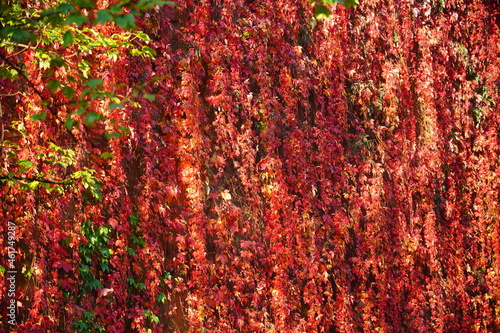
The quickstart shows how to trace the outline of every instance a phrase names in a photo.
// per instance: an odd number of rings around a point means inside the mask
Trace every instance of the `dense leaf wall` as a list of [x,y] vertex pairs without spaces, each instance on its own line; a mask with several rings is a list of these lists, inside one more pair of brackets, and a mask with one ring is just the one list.
[[[492,332],[500,330],[499,161],[500,157],[498,4],[484,1],[364,1],[354,10],[336,6],[330,21],[315,21],[310,4],[302,1],[207,1],[180,0],[176,6],[152,11],[140,20],[158,56],[154,61],[125,55],[110,67],[97,57],[90,59],[107,84],[127,95],[127,86],[143,84],[155,100],[137,97],[140,107],[108,110],[102,104],[93,106],[132,132],[127,137],[106,139],[103,133],[110,120],[93,127],[81,126],[70,134],[54,119],[34,123],[25,116],[38,113],[36,95],[16,103],[3,97],[10,118],[22,120],[26,130],[15,153],[21,159],[33,161],[35,174],[52,167],[35,154],[49,151],[48,141],[75,151],[77,164],[53,170],[60,177],[73,170],[91,168],[102,182],[102,201],[86,189],[48,192],[43,188],[29,191],[18,186],[1,185],[3,232],[7,221],[16,221],[19,239],[18,332],[94,331],[119,332],[200,332]],[[1,171],[13,172],[6,158]]]

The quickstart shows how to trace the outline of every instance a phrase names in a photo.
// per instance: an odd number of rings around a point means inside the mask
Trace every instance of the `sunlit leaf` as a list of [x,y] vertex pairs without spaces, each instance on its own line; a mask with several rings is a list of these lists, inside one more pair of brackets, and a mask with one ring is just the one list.
[[347,8],[355,7],[359,4],[359,0],[344,0],[344,4],[346,7]]
[[104,152],[100,154],[100,157],[104,159],[106,159],[113,158],[114,156],[114,154],[109,152]]
[[317,5],[316,7],[315,5],[314,11],[315,17],[318,19],[325,19],[329,18],[332,14],[332,12],[325,6],[321,5]]

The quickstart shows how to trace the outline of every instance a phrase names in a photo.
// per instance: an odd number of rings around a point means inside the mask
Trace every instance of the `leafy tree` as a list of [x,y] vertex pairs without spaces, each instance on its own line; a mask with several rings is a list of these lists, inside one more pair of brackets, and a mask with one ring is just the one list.
[[[154,58],[155,52],[148,44],[150,40],[148,35],[136,28],[136,17],[146,11],[165,5],[173,5],[172,1],[142,0],[137,2],[121,1],[110,5],[106,8],[96,8],[95,2],[84,0],[40,2],[15,0],[2,3],[2,12],[0,16],[0,77],[5,85],[0,97],[12,97],[23,103],[30,109],[36,109],[40,111],[29,115],[33,121],[43,120],[48,117],[65,127],[70,135],[75,135],[70,131],[81,123],[85,126],[92,126],[106,118],[105,112],[90,105],[104,104],[110,109],[123,107],[128,104],[136,105],[132,97],[119,94],[116,86],[106,82],[101,73],[96,71],[92,53],[101,54],[101,61],[114,62],[125,53],[138,57]],[[18,168],[22,173],[10,172],[5,175],[0,175],[0,180],[8,181],[12,183],[27,182],[32,189],[38,184],[43,184],[47,187],[56,184],[58,189],[81,178],[80,170],[65,180],[55,180],[39,176],[25,176],[30,168]],[[0,113],[2,120],[1,153],[8,151],[15,156],[11,148],[15,148],[17,144],[7,141],[9,132],[22,133],[15,112],[4,107],[0,98]],[[107,134],[110,138],[126,133],[127,129],[119,126],[111,126]],[[142,93],[142,86],[135,86],[133,97]],[[12,163],[14,169],[19,161],[13,158]],[[10,126],[6,124],[11,117]]]
[[[2,62],[0,74],[3,79],[23,80],[28,88],[14,93],[23,94],[30,90],[39,95],[42,105],[46,107],[55,115],[55,108],[68,104],[86,124],[91,125],[102,116],[86,112],[90,102],[107,99],[113,101],[109,107],[121,106],[124,101],[112,91],[103,87],[103,78],[94,77],[89,61],[85,59],[85,55],[90,55],[95,49],[104,50],[109,60],[116,60],[123,50],[128,50],[133,56],[154,57],[154,50],[147,46],[149,39],[148,35],[135,28],[135,17],[144,11],[162,5],[172,5],[172,2],[155,0],[143,0],[136,3],[123,1],[111,5],[107,8],[97,10],[94,2],[85,0],[61,1],[36,4],[19,0],[4,4],[0,21],[0,48],[4,51],[0,55]],[[28,51],[35,53],[32,60],[37,67],[38,72],[31,73],[22,60],[22,55]],[[76,124],[70,111],[64,124],[68,129]],[[56,104],[49,93],[62,95],[63,100]],[[122,31],[104,28],[108,23],[113,23]],[[36,120],[45,119],[46,111],[34,116]],[[61,73],[65,73],[65,79],[61,78]]]

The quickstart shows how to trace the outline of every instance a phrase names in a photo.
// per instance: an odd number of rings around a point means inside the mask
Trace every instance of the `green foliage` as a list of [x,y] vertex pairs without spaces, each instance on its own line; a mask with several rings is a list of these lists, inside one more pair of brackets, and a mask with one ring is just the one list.
[[159,294],[156,298],[157,303],[159,303],[164,304],[167,298],[165,294],[164,293],[160,293],[162,294]]
[[308,0],[314,4],[314,14],[317,19],[328,19],[332,14],[331,10],[327,7],[333,5],[337,3],[343,5],[347,8],[355,7],[359,4],[359,0]]
[[71,149],[65,149],[51,142],[45,147],[39,146],[31,148],[37,153],[35,160],[27,160],[19,158],[16,152],[19,148],[17,144],[8,142],[4,142],[6,161],[12,171],[5,174],[0,174],[0,181],[5,182],[10,186],[19,186],[21,190],[34,190],[40,187],[44,188],[49,193],[61,194],[67,191],[69,186],[76,191],[79,191],[75,185],[79,183],[86,189],[95,200],[102,200],[101,186],[101,182],[95,175],[96,171],[92,169],[86,168],[73,172],[70,177],[61,179],[57,176],[60,172],[76,165],[76,152]]
[[96,177],[94,175],[96,171],[92,169],[85,168],[82,170],[78,170],[72,174],[71,179],[75,180],[79,180],[83,185],[85,189],[89,190],[93,198],[98,200],[102,200],[101,188],[102,186],[101,181]]
[[[15,80],[22,76],[34,87],[31,77],[23,62],[17,61],[16,55],[32,49],[35,53],[34,62],[38,67],[43,77],[48,79],[43,81],[46,87],[54,93],[60,92],[68,100],[65,104],[76,109],[88,109],[92,100],[109,100],[116,96],[114,91],[104,89],[100,78],[92,77],[92,65],[89,61],[73,56],[92,54],[96,49],[103,50],[111,60],[116,61],[125,49],[133,56],[151,58],[156,55],[155,51],[147,45],[150,41],[149,36],[143,32],[136,29],[135,17],[144,11],[158,6],[173,5],[171,1],[145,0],[134,3],[124,0],[96,12],[94,2],[83,0],[58,1],[50,5],[28,8],[21,5],[22,1],[16,0],[10,6],[3,5],[0,20],[0,47],[8,52],[9,56],[2,56],[3,60],[0,66],[0,78]],[[116,24],[123,31],[108,35],[95,27],[109,22]],[[54,77],[59,68],[71,73],[64,82]],[[110,108],[122,107],[126,103],[111,103]],[[65,125],[69,129],[77,123],[69,120]],[[80,86],[85,88],[78,98],[76,92]],[[93,125],[96,118],[91,115],[87,122]],[[45,105],[50,107],[53,103],[43,99]],[[35,89],[40,96],[43,89]],[[66,52],[68,47],[74,54]],[[41,115],[38,120],[44,119]]]
[[81,286],[81,290],[86,292],[100,288],[102,288],[102,285],[96,274],[100,272],[110,272],[109,260],[113,252],[108,246],[109,240],[109,235],[111,231],[111,226],[102,226],[94,228],[91,222],[87,221],[83,223],[82,228],[83,236],[86,238],[87,242],[80,246],[79,252],[82,260],[79,270],[79,275],[82,283]]
[[128,279],[127,277],[127,283],[132,291],[134,289],[138,290],[142,290],[141,291],[146,289],[146,288],[145,284],[141,282],[137,282],[134,278],[129,277]]
[[94,322],[95,320],[95,316],[94,311],[84,311],[81,319],[75,322],[74,321],[73,327],[75,331],[75,332],[82,333],[103,333],[107,332],[102,328],[102,326]]
[[338,0],[339,3],[342,4],[348,8],[355,7],[359,4],[359,0]]
[[149,310],[145,310],[144,313],[146,318],[150,320],[153,323],[159,324],[159,320],[158,316],[154,315],[154,313]]
[[319,19],[324,19],[329,18],[332,14],[332,12],[326,6],[322,5],[318,5],[314,7],[314,13],[316,18]]
[[[19,158],[17,151],[19,148],[17,144],[9,142],[3,142],[6,157],[5,162],[11,167],[7,170],[13,170],[4,175],[0,174],[0,181],[4,181],[10,186],[20,186],[20,190],[34,190],[41,186],[49,193],[53,192],[60,194],[64,192],[64,188],[73,183],[73,179],[61,179],[56,176],[59,170],[67,168],[76,164],[75,158],[76,152],[70,149],[64,149],[51,142],[45,147],[38,146],[32,148],[36,153],[36,159],[31,161]],[[21,126],[17,126],[18,129],[22,130]]]
[[[55,108],[65,105],[67,113],[62,123],[67,130],[72,130],[80,124],[92,128],[107,118],[98,110],[91,110],[92,103],[98,102],[102,105],[108,105],[109,109],[121,108],[128,104],[138,106],[134,100],[144,88],[131,88],[136,93],[131,98],[118,94],[115,86],[111,89],[105,87],[103,79],[95,76],[93,64],[83,56],[96,52],[103,53],[113,62],[126,52],[135,57],[152,58],[156,55],[155,50],[146,45],[150,42],[149,35],[136,29],[135,17],[145,11],[157,6],[174,5],[170,1],[144,0],[133,2],[122,0],[98,11],[94,2],[85,0],[58,0],[26,7],[22,0],[15,0],[1,5],[0,26],[0,48],[7,52],[0,54],[0,78],[11,80],[18,88],[17,95],[37,94],[40,99],[32,101],[34,105],[39,103],[43,111],[31,115],[32,121],[45,121],[49,116],[58,114]],[[15,144],[6,149],[11,154],[10,161],[14,170],[0,175],[0,181],[5,182],[9,185],[21,186],[22,190],[33,190],[41,186],[49,192],[64,193],[66,186],[79,181],[93,199],[102,200],[101,183],[95,175],[95,171],[87,168],[75,172],[66,180],[56,176],[61,171],[58,167],[66,168],[71,165],[75,165],[74,152],[49,144],[48,152],[41,152],[39,160],[18,164]],[[109,139],[122,136],[128,133],[128,129],[118,126],[105,135]],[[32,53],[34,68],[26,66],[21,55],[28,51]],[[106,24],[115,25],[123,30],[116,32],[115,27],[110,34],[98,27]],[[48,172],[37,170],[34,166],[40,164],[49,164]],[[144,94],[145,99],[154,100],[154,95]]]

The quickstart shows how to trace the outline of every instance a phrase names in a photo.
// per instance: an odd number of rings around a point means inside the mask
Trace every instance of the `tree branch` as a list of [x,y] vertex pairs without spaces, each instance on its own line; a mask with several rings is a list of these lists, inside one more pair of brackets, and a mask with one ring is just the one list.
[[66,179],[62,181],[57,181],[46,179],[39,178],[35,177],[25,177],[11,176],[13,177],[5,176],[0,176],[0,181],[3,180],[15,180],[27,182],[30,181],[36,181],[42,183],[52,184],[61,185],[70,185],[75,181],[72,179]]

